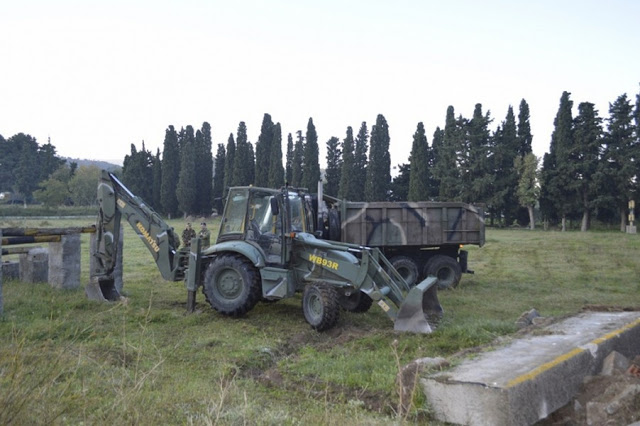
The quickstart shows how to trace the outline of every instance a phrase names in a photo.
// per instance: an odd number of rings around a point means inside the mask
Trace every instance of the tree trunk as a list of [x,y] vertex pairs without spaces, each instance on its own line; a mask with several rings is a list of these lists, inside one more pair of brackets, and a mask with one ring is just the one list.
[[530,229],[533,230],[535,229],[534,209],[534,206],[532,205],[527,206],[527,207],[529,215],[530,225]]
[[620,207],[620,228],[621,232],[626,232],[626,221],[627,217],[625,207]]
[[589,227],[590,219],[590,213],[588,209],[583,210],[583,215],[581,225],[581,232],[585,232],[588,231]]
[[561,231],[564,232],[566,231],[566,217],[564,214],[562,217],[561,223],[562,223],[561,227]]

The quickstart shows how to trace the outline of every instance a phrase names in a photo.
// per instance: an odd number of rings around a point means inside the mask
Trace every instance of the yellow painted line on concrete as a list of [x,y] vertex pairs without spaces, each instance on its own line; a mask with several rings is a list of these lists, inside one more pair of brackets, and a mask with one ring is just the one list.
[[[579,348],[575,348],[569,352],[558,357],[551,361],[536,368],[530,372],[517,377],[508,382],[505,387],[508,388],[512,387],[534,378],[544,372],[577,355],[585,351],[587,349]],[[590,342],[589,344],[594,344],[598,345],[610,339],[618,336],[624,332],[637,326],[640,325],[640,319],[638,319],[621,328],[611,332]]]

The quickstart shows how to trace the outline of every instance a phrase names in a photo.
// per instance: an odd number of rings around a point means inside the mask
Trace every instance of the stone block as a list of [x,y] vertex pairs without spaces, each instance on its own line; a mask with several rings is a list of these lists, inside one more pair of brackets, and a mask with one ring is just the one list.
[[11,280],[20,280],[20,267],[18,261],[4,261],[1,268],[4,281]]
[[19,258],[20,270],[20,280],[27,283],[48,282],[48,250],[45,248],[34,248],[25,254],[21,254]]
[[74,289],[80,287],[81,253],[81,241],[80,234],[61,235],[61,242],[49,243],[49,252],[48,281],[51,286],[58,289]]
[[610,376],[616,373],[623,373],[626,371],[630,364],[629,360],[617,351],[613,351],[604,359],[601,374],[606,376]]

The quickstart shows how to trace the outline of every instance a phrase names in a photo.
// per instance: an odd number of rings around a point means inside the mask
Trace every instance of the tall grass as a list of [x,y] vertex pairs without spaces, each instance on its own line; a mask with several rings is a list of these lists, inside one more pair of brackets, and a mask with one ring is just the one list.
[[[374,307],[366,314],[343,313],[336,328],[322,334],[311,330],[301,313],[299,296],[272,304],[260,304],[242,319],[229,319],[216,314],[199,295],[196,314],[186,314],[186,293],[183,283],[163,282],[149,254],[131,230],[125,227],[124,293],[127,297],[123,302],[107,304],[88,301],[81,289],[68,291],[53,290],[46,284],[4,283],[4,313],[0,328],[0,424],[52,423],[271,424],[387,424],[391,422],[430,421],[418,391],[409,405],[400,405],[396,376],[401,366],[419,357],[447,356],[515,332],[515,321],[523,311],[535,308],[544,316],[562,316],[577,312],[586,305],[640,306],[640,282],[639,237],[615,233],[569,233],[488,229],[485,248],[470,247],[470,265],[476,275],[465,275],[458,289],[438,294],[446,314],[439,329],[429,335],[397,334],[384,313]],[[82,282],[88,281],[88,236],[83,236]],[[86,223],[52,222],[49,226],[78,226]],[[183,221],[170,221],[179,233],[185,225]]]

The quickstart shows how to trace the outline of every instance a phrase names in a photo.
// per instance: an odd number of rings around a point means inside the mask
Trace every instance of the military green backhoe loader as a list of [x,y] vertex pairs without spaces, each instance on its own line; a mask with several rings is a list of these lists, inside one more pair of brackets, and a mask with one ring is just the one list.
[[115,288],[113,274],[117,252],[121,215],[125,217],[152,254],[164,279],[174,281],[185,280],[188,292],[187,309],[194,310],[197,290],[201,288],[209,305],[225,316],[240,316],[248,312],[260,301],[274,301],[290,297],[301,291],[304,317],[314,330],[327,330],[336,324],[341,309],[353,312],[366,312],[375,301],[394,322],[396,330],[430,334],[443,312],[437,297],[437,278],[429,277],[411,288],[378,249],[320,239],[315,235],[311,199],[305,191],[288,188],[278,190],[254,187],[236,187],[229,190],[216,244],[201,250],[199,238],[193,238],[190,249],[179,247],[178,235],[144,201],[134,195],[113,175],[104,171],[98,186],[99,214],[97,224],[97,245],[92,255],[99,266],[92,271],[87,293],[90,298],[116,300],[121,297]]

